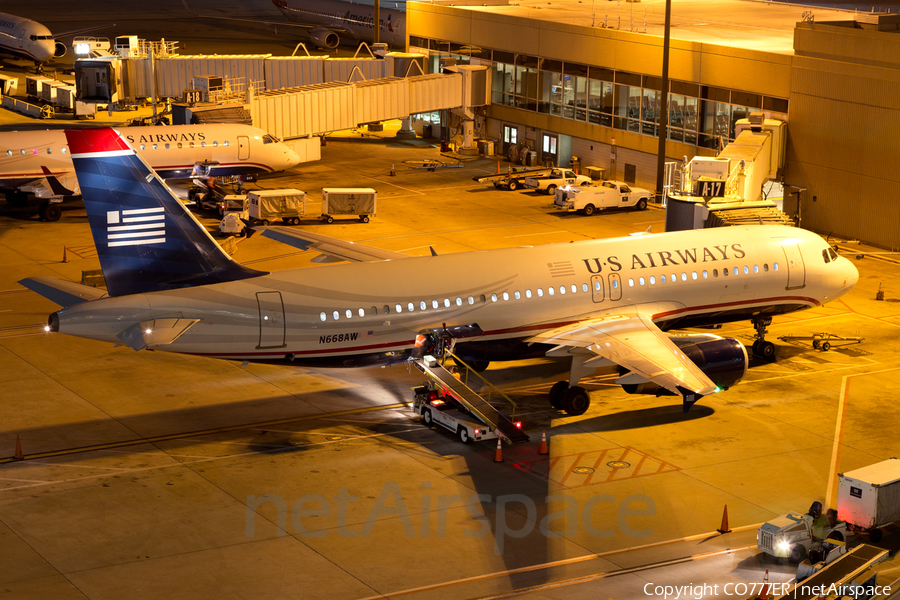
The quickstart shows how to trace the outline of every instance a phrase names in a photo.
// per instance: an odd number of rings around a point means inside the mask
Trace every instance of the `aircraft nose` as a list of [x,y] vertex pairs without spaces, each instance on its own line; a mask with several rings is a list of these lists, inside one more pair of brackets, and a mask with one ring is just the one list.
[[841,257],[844,263],[843,265],[844,277],[844,288],[849,290],[855,286],[859,279],[859,272],[855,265],[848,259]]

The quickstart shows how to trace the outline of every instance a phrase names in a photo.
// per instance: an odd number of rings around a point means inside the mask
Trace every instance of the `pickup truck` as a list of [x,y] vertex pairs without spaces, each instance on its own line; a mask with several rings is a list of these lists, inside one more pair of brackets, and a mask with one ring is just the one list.
[[588,217],[598,210],[619,207],[633,207],[638,210],[646,209],[651,195],[651,191],[640,188],[633,188],[622,182],[610,180],[598,185],[592,185],[576,187],[567,186],[557,189],[554,205],[558,208],[570,211],[580,211]]
[[549,175],[541,177],[534,177],[525,179],[524,183],[525,187],[539,191],[543,191],[549,195],[555,195],[557,189],[564,186],[583,185],[587,185],[591,183],[590,177],[580,175],[576,175],[574,171],[566,169],[553,169]]

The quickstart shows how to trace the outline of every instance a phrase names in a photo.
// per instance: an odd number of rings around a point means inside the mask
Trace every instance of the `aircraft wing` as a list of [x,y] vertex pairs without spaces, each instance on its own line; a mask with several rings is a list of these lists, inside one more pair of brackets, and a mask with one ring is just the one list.
[[632,372],[679,395],[690,393],[704,395],[713,393],[717,387],[652,321],[649,316],[635,309],[630,311],[626,309],[568,325],[532,337],[527,341],[583,348],[628,369]]
[[316,250],[327,257],[338,261],[342,260],[352,262],[367,262],[408,258],[407,255],[322,235],[287,227],[270,227],[260,228],[263,236],[292,246],[302,250]]

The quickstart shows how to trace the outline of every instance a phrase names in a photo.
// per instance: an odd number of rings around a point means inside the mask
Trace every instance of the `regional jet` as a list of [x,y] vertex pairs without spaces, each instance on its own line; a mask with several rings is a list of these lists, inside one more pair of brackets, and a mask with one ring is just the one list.
[[[242,124],[123,127],[118,131],[163,179],[189,179],[197,162],[210,165],[208,175],[213,177],[234,176],[251,178],[261,174],[282,171],[297,165],[302,161],[292,149],[261,129]],[[0,189],[12,205],[25,205],[29,192],[41,199],[47,200],[80,193],[64,130],[0,132]],[[52,220],[60,213],[53,205],[45,204],[41,215]]]
[[[403,363],[437,338],[456,337],[455,353],[467,362],[514,359],[538,354],[571,358],[570,377],[551,388],[550,404],[574,415],[587,411],[590,395],[577,383],[600,366],[619,366],[618,382],[626,391],[681,396],[685,411],[700,397],[734,385],[746,372],[749,354],[739,340],[709,335],[669,335],[666,330],[749,319],[764,331],[772,316],[819,306],[849,292],[859,279],[857,269],[816,234],[791,227],[754,225],[431,256],[415,257],[282,227],[263,228],[263,235],[349,263],[268,273],[251,269],[230,259],[155,174],[148,163],[111,129],[65,131],[109,292],[49,277],[26,278],[19,283],[64,307],[51,315],[46,330],[132,347],[243,361],[269,361],[287,364],[344,366]],[[760,337],[753,349],[762,354],[770,343]]]
[[0,13],[0,50],[24,58],[33,60],[40,71],[43,64],[53,58],[59,58],[65,55],[67,48],[64,44],[55,39],[98,29],[106,26],[98,26],[60,33],[54,36],[47,27],[35,21],[5,13]]
[[[273,0],[274,5],[293,23],[308,29],[311,40],[317,47],[333,49],[339,45],[342,36],[371,43],[374,39],[374,27],[375,23],[374,6],[335,0]],[[392,47],[406,49],[405,19],[405,11],[393,9],[379,8],[379,41],[387,44]]]

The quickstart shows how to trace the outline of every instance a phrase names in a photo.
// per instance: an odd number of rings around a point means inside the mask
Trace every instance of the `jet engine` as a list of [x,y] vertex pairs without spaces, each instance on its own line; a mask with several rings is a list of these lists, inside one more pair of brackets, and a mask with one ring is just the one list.
[[[746,374],[749,362],[747,350],[739,340],[710,334],[700,334],[698,335],[679,335],[669,336],[674,344],[716,384],[718,388],[724,390],[738,383]],[[623,390],[630,394],[647,394],[659,396],[677,395],[669,390],[649,382],[622,384]]]
[[339,45],[340,39],[339,35],[332,30],[321,28],[317,28],[310,33],[310,37],[313,44],[319,48],[323,48],[334,49]]
[[54,57],[57,58],[63,57],[67,53],[67,49],[66,45],[62,43],[57,41],[55,44]]

